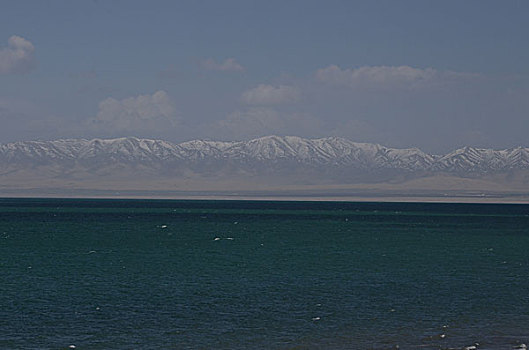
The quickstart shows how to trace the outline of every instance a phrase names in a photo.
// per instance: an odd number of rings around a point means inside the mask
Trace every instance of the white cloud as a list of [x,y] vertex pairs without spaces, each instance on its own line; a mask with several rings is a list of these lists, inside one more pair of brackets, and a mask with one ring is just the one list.
[[291,86],[281,85],[277,87],[262,84],[246,91],[242,95],[242,101],[249,105],[276,105],[294,102],[300,98],[300,93],[298,89]]
[[202,67],[207,70],[221,71],[232,72],[244,72],[246,69],[233,58],[229,58],[221,62],[217,62],[210,58],[205,60],[201,63]]
[[476,77],[476,74],[461,73],[449,71],[441,71],[431,68],[422,69],[405,66],[365,66],[354,69],[343,69],[335,65],[331,65],[316,71],[316,79],[321,82],[327,83],[332,85],[363,88],[406,88],[423,87],[426,85],[433,85],[466,78]]
[[158,91],[151,95],[141,95],[120,100],[112,98],[107,98],[99,103],[99,111],[95,119],[92,120],[93,124],[109,131],[127,131],[131,132],[138,131],[158,131],[164,128],[177,126],[178,120],[175,115],[175,109],[169,97],[165,91]]
[[8,40],[8,46],[4,48],[0,49],[0,74],[22,74],[27,72],[34,68],[35,65],[34,48],[33,44],[29,41],[19,36],[13,35]]

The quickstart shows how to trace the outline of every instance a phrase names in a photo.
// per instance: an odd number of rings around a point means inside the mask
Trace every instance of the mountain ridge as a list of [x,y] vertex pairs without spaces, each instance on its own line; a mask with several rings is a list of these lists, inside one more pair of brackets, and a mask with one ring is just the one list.
[[354,142],[344,138],[334,137],[307,139],[295,136],[278,136],[272,135],[245,141],[223,141],[193,140],[180,143],[173,143],[161,140],[127,137],[111,139],[62,139],[50,141],[20,141],[0,145],[0,167],[20,163],[29,164],[33,161],[37,164],[56,163],[61,161],[74,162],[92,161],[96,160],[117,162],[160,163],[226,162],[245,163],[295,163],[311,166],[347,167],[368,170],[377,170],[390,169],[408,172],[427,171],[457,173],[481,173],[505,171],[516,169],[529,169],[529,148],[519,147],[501,150],[478,148],[467,146],[442,155],[427,154],[418,148],[391,148],[379,144]]

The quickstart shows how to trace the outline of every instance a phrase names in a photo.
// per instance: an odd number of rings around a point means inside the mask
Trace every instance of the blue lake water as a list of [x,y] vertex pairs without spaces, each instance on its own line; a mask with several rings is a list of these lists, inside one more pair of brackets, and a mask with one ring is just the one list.
[[78,349],[141,348],[186,349],[395,349],[457,349],[478,343],[478,349],[510,349],[529,340],[529,205],[309,202],[16,199],[0,199],[0,349],[65,349],[74,344]]

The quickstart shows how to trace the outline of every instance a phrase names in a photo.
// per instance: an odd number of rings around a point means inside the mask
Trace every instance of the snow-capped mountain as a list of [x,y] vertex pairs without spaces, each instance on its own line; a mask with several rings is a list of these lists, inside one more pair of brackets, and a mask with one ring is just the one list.
[[462,148],[444,155],[430,155],[416,148],[404,149],[389,148],[378,144],[358,143],[342,138],[334,137],[315,139],[307,139],[291,136],[268,136],[246,141],[227,142],[196,140],[175,144],[166,141],[134,138],[102,139],[71,139],[51,141],[37,141],[17,142],[0,145],[0,175],[28,169],[34,172],[40,168],[52,169],[57,176],[74,171],[96,172],[102,169],[126,168],[133,172],[147,169],[151,174],[159,173],[168,176],[190,173],[202,176],[227,176],[231,174],[262,175],[300,174],[306,177],[324,178],[387,180],[396,175],[415,176],[442,172],[463,175],[474,175],[506,172],[518,169],[529,169],[529,148],[516,148],[504,150],[480,149],[469,147]]
[[321,166],[340,167],[370,170],[395,169],[409,172],[420,171],[467,172],[495,172],[516,169],[529,169],[529,148],[520,147],[505,150],[480,149],[469,147],[458,149],[445,155],[430,155],[416,148],[402,149],[390,148],[376,144],[352,142],[346,139],[335,137],[315,139],[308,139],[292,136],[268,136],[248,141],[227,142],[196,140],[175,144],[160,140],[139,139],[134,137],[103,140],[72,139],[52,141],[35,141],[17,142],[0,145],[0,167],[23,165],[63,164],[71,165],[131,163],[150,165],[161,167],[212,162],[216,164],[229,163],[233,166],[237,165],[252,164],[291,166],[300,165],[316,167]]
[[480,149],[469,147],[463,147],[438,158],[431,169],[438,170],[461,172],[469,171],[486,172],[491,172],[504,171],[514,169],[529,169],[529,148],[524,148],[520,147],[503,150]]

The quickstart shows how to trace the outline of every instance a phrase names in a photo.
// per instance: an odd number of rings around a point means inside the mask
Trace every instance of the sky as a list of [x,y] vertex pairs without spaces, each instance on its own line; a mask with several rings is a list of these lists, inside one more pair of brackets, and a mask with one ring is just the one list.
[[0,143],[28,140],[50,140],[64,138],[108,138],[132,136],[180,142],[198,138],[216,140],[244,140],[267,135],[292,135],[312,138],[338,136],[361,142],[379,143],[391,147],[417,147],[431,153],[442,153],[465,145],[500,149],[529,145],[529,0],[493,1],[482,0],[352,1],[273,0],[173,1],[45,1],[3,0],[0,5]]

